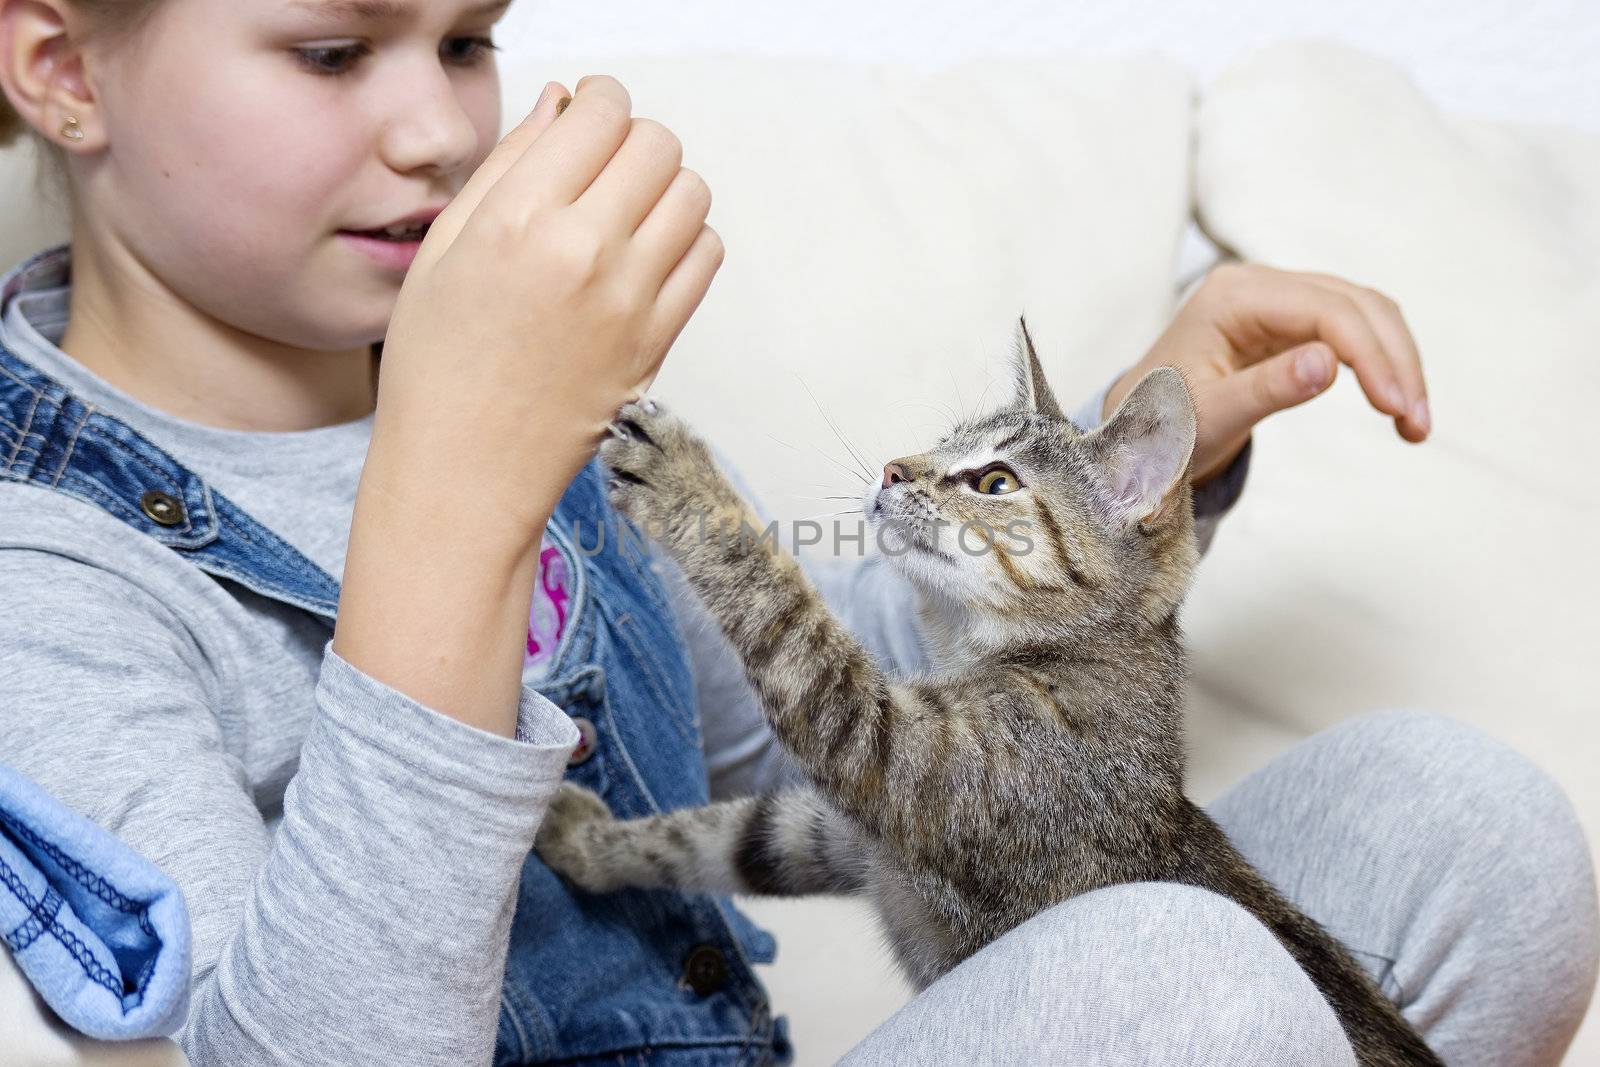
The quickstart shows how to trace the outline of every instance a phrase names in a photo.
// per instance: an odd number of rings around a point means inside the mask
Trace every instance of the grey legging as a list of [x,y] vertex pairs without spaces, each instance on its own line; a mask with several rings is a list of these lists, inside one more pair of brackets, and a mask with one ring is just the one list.
[[[1584,834],[1563,791],[1526,758],[1474,728],[1429,713],[1389,711],[1357,717],[1307,739],[1243,780],[1208,808],[1246,857],[1300,907],[1344,941],[1450,1067],[1548,1067],[1559,1062],[1587,1008],[1595,983],[1600,941],[1594,870]],[[1356,1063],[1331,1008],[1265,927],[1232,901],[1199,888],[1138,882],[1091,892],[1058,905],[993,943],[907,1004],[845,1057],[847,1066],[1134,1064],[1236,1067]]]

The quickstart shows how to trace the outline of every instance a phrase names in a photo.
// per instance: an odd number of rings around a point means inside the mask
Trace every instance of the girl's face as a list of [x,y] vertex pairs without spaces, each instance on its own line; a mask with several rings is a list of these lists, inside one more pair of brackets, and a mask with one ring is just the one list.
[[510,0],[484,5],[474,0],[164,0],[136,40],[123,43],[107,69],[116,86],[99,97],[110,145],[79,174],[93,219],[185,301],[232,326],[290,345],[322,350],[361,346],[383,337],[404,272],[378,265],[338,231],[375,228],[420,209],[444,206],[498,141],[501,103],[498,73],[488,37]]

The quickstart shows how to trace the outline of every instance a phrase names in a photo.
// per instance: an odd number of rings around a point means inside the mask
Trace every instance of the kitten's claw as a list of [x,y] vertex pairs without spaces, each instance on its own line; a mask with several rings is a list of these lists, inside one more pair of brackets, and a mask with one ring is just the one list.
[[683,420],[672,414],[668,406],[650,398],[621,405],[611,424],[612,434],[600,443],[599,457],[608,469],[607,497],[615,508],[638,526],[645,535],[672,551],[699,528],[699,517],[738,502],[718,470],[707,446]]

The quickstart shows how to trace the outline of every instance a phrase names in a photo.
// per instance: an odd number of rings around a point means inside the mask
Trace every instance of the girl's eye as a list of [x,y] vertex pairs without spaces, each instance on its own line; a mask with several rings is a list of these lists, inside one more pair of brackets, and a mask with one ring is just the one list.
[[1021,483],[1015,474],[1005,467],[997,467],[989,470],[977,478],[974,486],[981,495],[1005,495],[1016,491],[1021,488]]
[[[364,42],[348,45],[294,50],[304,66],[314,74],[336,76],[349,72],[354,61],[370,53],[370,49]],[[459,37],[450,39],[450,43],[464,43],[470,47],[455,53],[448,61],[455,65],[469,67],[477,65],[499,48],[490,37]]]

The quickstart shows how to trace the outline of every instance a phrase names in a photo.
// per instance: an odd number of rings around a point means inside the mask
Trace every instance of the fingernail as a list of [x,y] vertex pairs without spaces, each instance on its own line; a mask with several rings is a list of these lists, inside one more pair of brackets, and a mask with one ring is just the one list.
[[1326,380],[1327,354],[1325,349],[1315,346],[1304,349],[1297,357],[1295,363],[1296,376],[1302,384],[1308,388],[1319,388]]
[[559,117],[566,109],[573,99],[569,96],[564,96],[556,103],[556,116]]
[[1417,401],[1412,410],[1412,419],[1425,434],[1431,429],[1431,417],[1429,407],[1426,398],[1422,398]]

